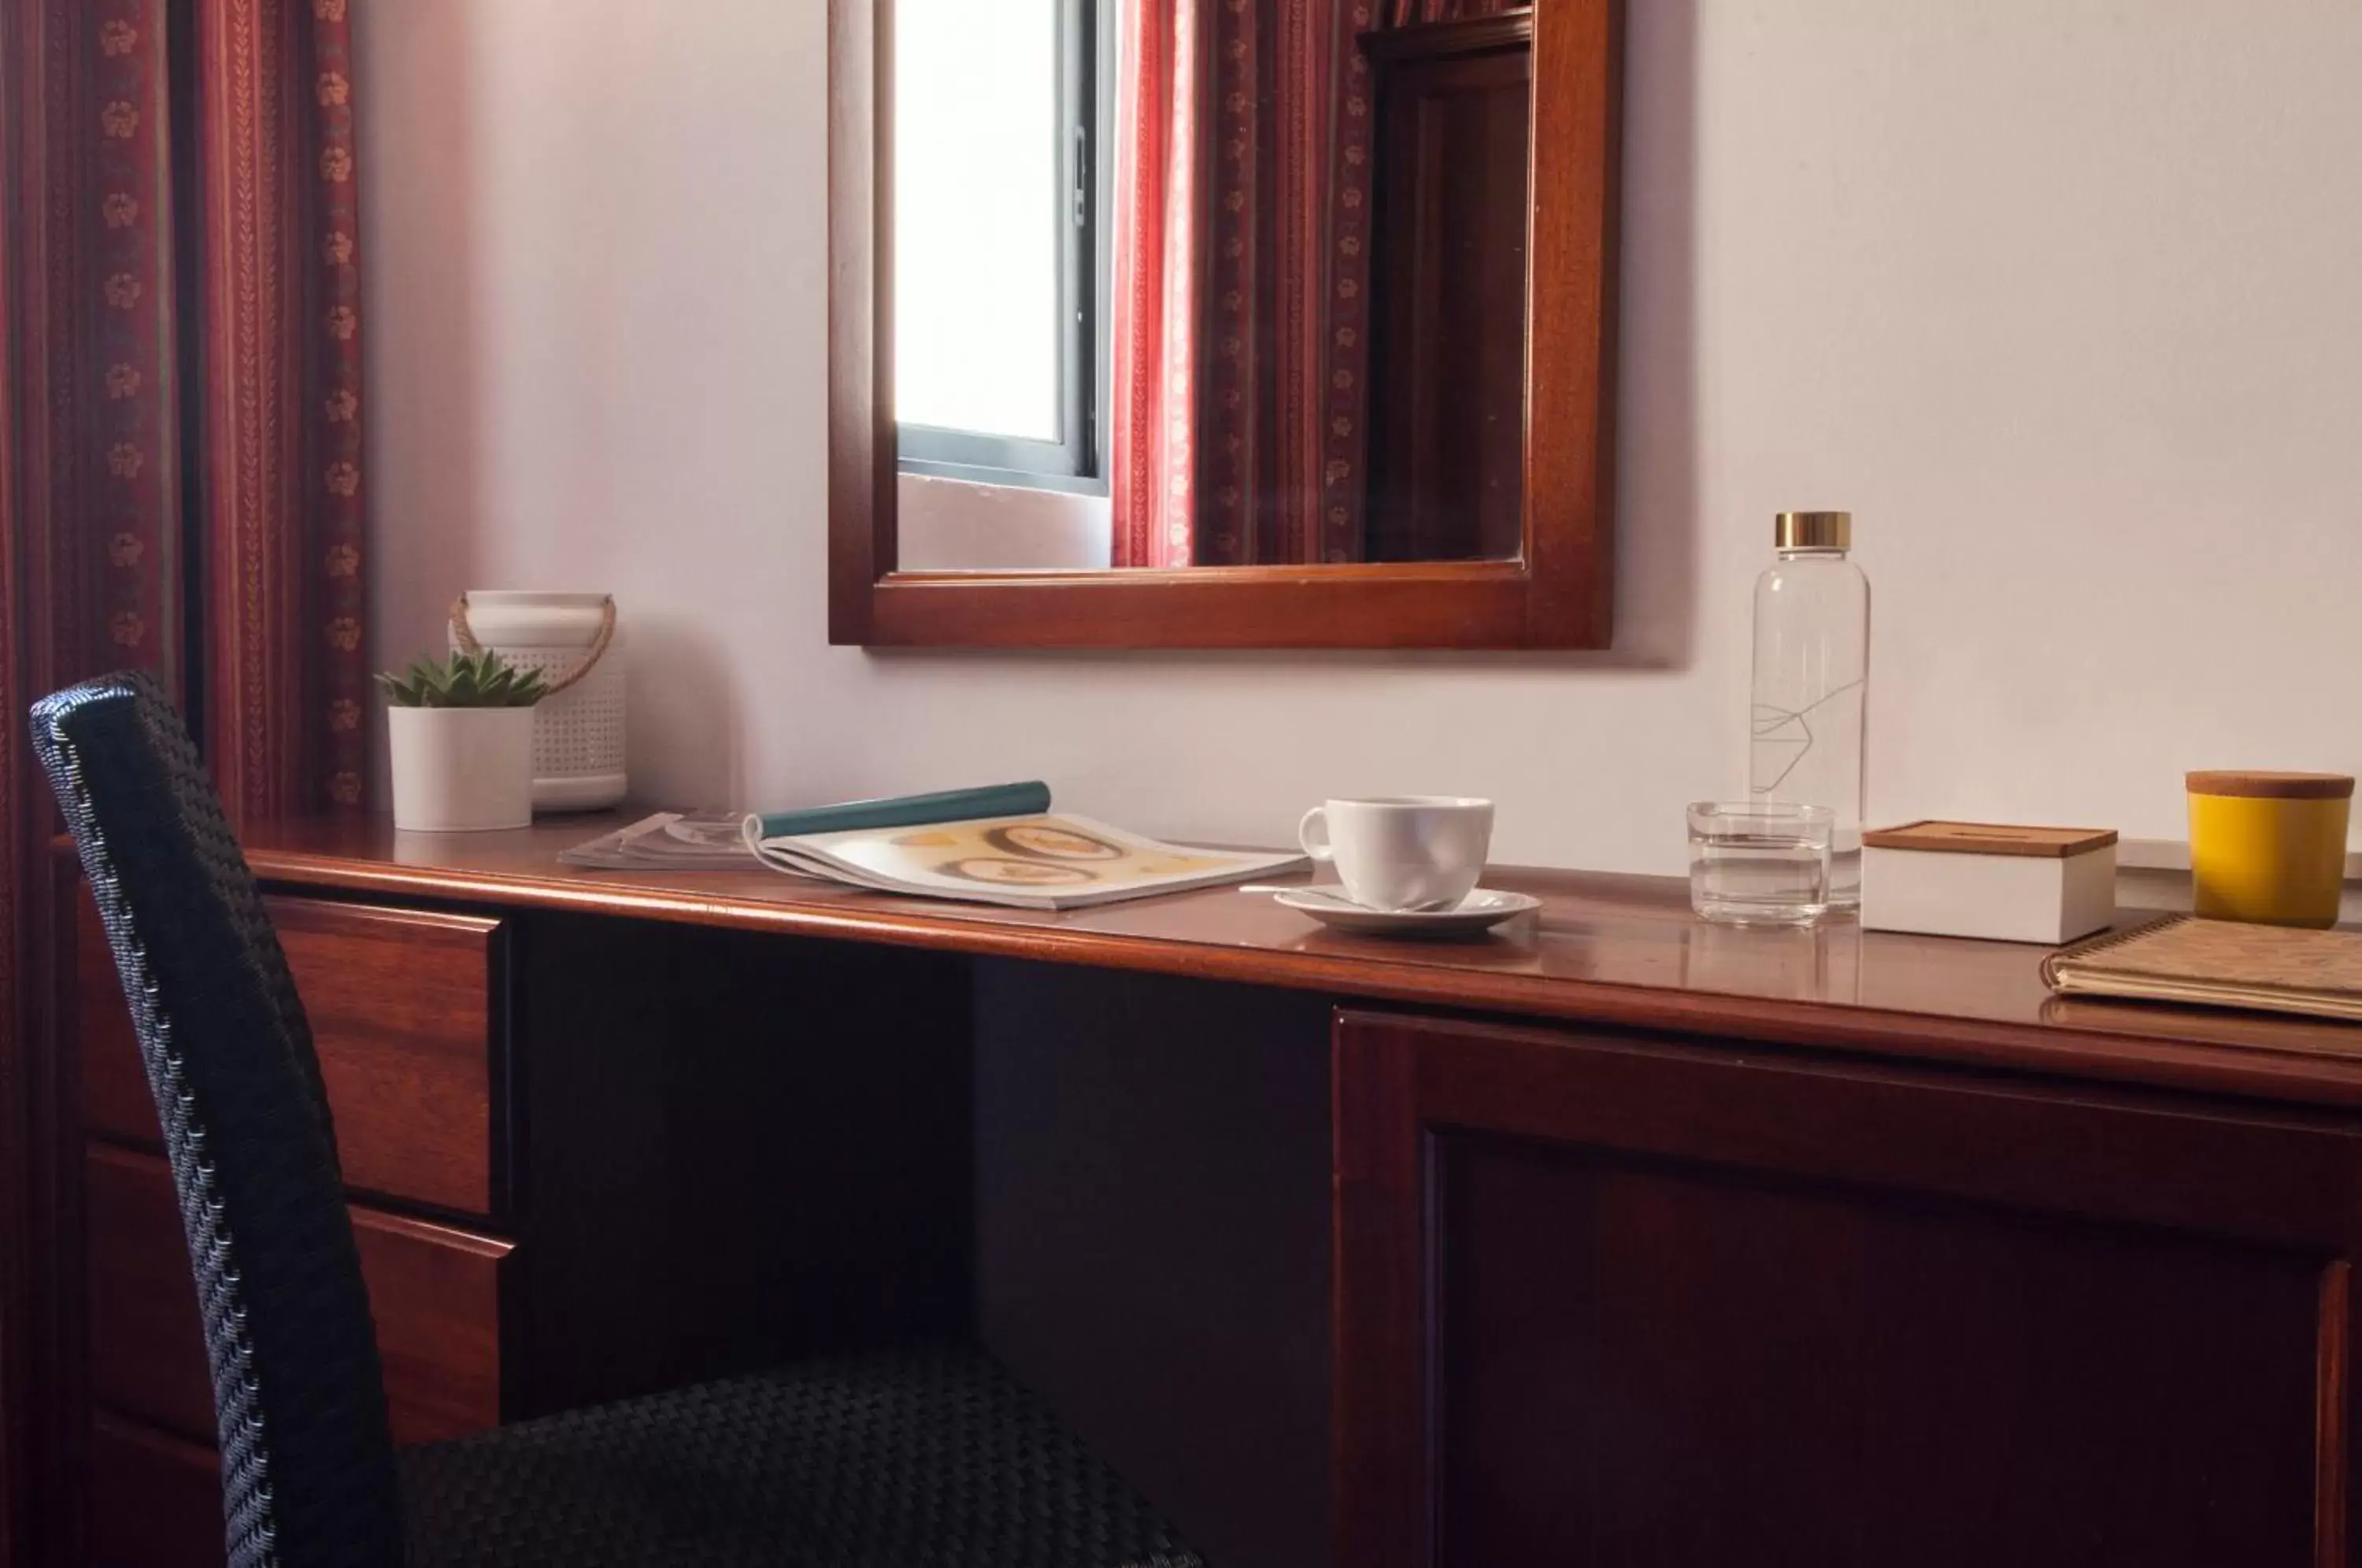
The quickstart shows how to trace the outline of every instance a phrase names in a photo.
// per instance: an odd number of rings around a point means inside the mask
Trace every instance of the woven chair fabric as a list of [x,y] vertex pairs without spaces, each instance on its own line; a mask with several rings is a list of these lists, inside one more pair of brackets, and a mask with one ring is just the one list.
[[413,1568],[1197,1568],[1198,1562],[1167,1524],[1035,1397],[981,1353],[946,1348],[807,1364],[499,1429],[480,1435],[402,1452]]
[[124,987],[178,1194],[212,1374],[221,1453],[228,1557],[233,1568],[395,1568],[401,1562],[399,1496],[376,1346],[311,1035],[264,904],[186,730],[164,692],[143,673],[93,680],[42,700],[33,709],[33,745],[72,834]]

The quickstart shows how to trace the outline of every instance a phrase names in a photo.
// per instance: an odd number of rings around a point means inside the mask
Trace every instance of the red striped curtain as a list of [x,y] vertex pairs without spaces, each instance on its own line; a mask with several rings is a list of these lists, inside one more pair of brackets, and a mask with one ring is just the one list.
[[1115,389],[1111,430],[1117,566],[1244,564],[1298,558],[1315,451],[1300,433],[1308,431],[1319,313],[1310,234],[1319,228],[1327,83],[1337,28],[1352,9],[1330,0],[1286,6],[1270,0],[1127,0],[1117,94]]
[[1119,27],[1112,273],[1114,308],[1110,465],[1115,566],[1170,568],[1193,563],[1198,499],[1196,453],[1198,350],[1200,127],[1198,99],[1201,19],[1220,0],[1132,0]]
[[[237,817],[361,808],[368,780],[359,243],[349,4],[337,0],[4,0],[17,185],[39,195],[11,215],[10,248],[20,275],[7,303],[20,381],[39,387],[8,525],[21,573],[9,610],[39,635],[16,673],[29,685],[52,686],[109,668],[153,670],[193,705],[223,795]],[[174,102],[174,50],[182,50],[195,101]]]
[[0,1139],[0,1252],[34,1268],[0,1267],[0,1561],[79,1561],[77,1515],[50,1504],[73,1494],[63,1369],[44,1349],[73,1341],[40,1260],[63,1255],[75,1217],[53,1177],[78,1158],[72,1049],[59,1035],[72,936],[70,883],[49,842],[57,817],[25,746],[27,705],[42,692],[109,668],[144,668],[162,678],[193,712],[224,797],[237,818],[364,806],[368,780],[359,299],[349,0],[0,0],[0,187],[8,196],[0,263],[0,1118],[21,1135]]
[[364,646],[364,467],[361,449],[360,302],[350,0],[199,0],[201,190],[183,193],[203,203],[204,273],[199,337],[205,348],[202,525],[207,589],[203,640],[209,761],[236,816],[360,809],[368,789],[369,680]]

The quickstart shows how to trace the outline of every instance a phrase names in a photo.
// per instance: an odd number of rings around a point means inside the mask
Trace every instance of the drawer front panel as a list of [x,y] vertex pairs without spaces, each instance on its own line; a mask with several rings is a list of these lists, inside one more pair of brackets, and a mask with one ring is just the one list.
[[[315,1037],[347,1183],[355,1188],[468,1214],[491,1215],[497,1209],[492,1097],[501,1010],[497,995],[503,935],[496,920],[274,897],[268,902]],[[78,900],[77,966],[85,1115],[90,1129],[121,1141],[156,1146],[160,1135],[116,977],[94,907],[86,895]]]
[[88,1568],[221,1568],[226,1554],[217,1455],[212,1448],[101,1414],[91,1426],[84,1540]]
[[[209,1372],[169,1167],[157,1156],[94,1145],[85,1165],[92,1389],[99,1404],[193,1440],[210,1441],[215,1430]],[[501,1416],[500,1305],[509,1242],[358,1207],[352,1210],[357,1244],[375,1320],[392,1430],[398,1442],[425,1441],[496,1426]]]
[[1337,1561],[1368,1568],[1488,1562],[1813,1563],[1818,1568],[1979,1568],[1987,1563],[2302,1566],[2342,1561],[2352,1476],[2349,1276],[2361,1247],[2362,1132],[2349,1120],[1735,1049],[1346,1013],[1335,1043]]

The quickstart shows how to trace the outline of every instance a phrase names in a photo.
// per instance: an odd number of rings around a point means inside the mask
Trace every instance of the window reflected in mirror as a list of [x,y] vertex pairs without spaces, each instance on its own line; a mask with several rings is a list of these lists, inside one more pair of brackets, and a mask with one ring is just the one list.
[[1522,542],[1532,11],[1489,0],[893,0],[894,381],[902,478],[902,569],[1133,569],[1514,558]]
[[898,0],[895,64],[896,397],[906,467],[990,481],[1097,480],[1100,466],[1092,435],[1098,396],[1095,281],[1099,239],[1087,169],[1097,118],[1090,27],[1094,0]]

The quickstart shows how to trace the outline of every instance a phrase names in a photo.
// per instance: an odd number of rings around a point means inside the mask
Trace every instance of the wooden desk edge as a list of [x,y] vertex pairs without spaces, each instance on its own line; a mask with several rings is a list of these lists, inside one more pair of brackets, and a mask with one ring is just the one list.
[[1355,955],[1333,955],[934,916],[897,909],[807,904],[366,861],[264,847],[248,850],[257,878],[281,888],[399,894],[443,901],[562,911],[930,949],[1315,991],[1350,1001],[1404,1003],[1534,1020],[1629,1028],[2264,1099],[2313,1105],[2362,1108],[2362,1035],[2353,1057],[2265,1045],[2225,1044],[2117,1028],[2039,1025],[1878,1007],[1437,966]]

